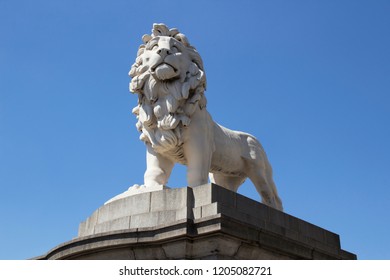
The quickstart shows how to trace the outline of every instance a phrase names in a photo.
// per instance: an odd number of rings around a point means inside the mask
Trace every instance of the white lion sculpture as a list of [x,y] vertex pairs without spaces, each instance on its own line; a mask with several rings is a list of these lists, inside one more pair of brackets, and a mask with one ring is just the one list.
[[138,120],[136,125],[141,134],[140,139],[146,143],[147,153],[147,166],[144,178],[144,188],[161,188],[166,185],[175,163],[180,163],[187,166],[187,184],[192,187],[208,183],[209,175],[211,182],[235,192],[246,178],[250,178],[262,198],[262,202],[279,210],[283,210],[282,203],[278,195],[272,176],[272,170],[262,146],[255,137],[246,133],[229,130],[214,122],[206,109],[206,99],[204,93],[206,86],[206,78],[201,57],[185,36],[176,29],[170,29],[164,24],[153,24],[152,35],[144,35],[142,39],[144,43],[139,48],[136,61],[132,66],[129,74],[132,78],[130,85],[130,91],[138,94],[138,105],[132,110]]

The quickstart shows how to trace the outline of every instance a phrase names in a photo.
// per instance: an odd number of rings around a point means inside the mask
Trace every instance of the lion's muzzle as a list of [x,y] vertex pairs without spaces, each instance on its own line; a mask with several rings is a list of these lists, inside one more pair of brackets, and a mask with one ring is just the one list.
[[156,75],[159,80],[168,80],[178,76],[179,75],[178,71],[171,66],[171,65],[164,63],[163,63],[156,67],[154,71]]

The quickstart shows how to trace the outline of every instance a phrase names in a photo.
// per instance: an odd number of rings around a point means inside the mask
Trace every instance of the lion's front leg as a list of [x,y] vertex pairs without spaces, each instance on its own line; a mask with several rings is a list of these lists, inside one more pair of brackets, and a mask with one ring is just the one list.
[[149,144],[147,144],[147,154],[146,161],[147,167],[144,176],[144,183],[146,187],[161,187],[167,184],[170,175],[174,165],[174,163],[170,160],[155,152]]
[[198,110],[198,114],[194,115],[191,121],[191,125],[187,129],[183,149],[187,164],[187,180],[188,186],[192,187],[202,185],[208,183],[208,177],[211,164],[212,155],[215,149],[213,135],[213,123],[211,118],[205,110]]
[[208,183],[208,176],[210,168],[211,160],[211,156],[210,149],[204,144],[196,139],[194,139],[188,143],[185,143],[184,147],[184,151],[187,162],[187,182],[188,186],[193,187],[202,185]]

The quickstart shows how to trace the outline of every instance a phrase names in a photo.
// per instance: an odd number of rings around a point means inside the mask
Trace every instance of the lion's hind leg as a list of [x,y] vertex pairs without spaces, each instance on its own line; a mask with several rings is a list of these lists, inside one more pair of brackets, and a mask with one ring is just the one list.
[[235,192],[237,192],[238,188],[243,184],[246,178],[245,176],[236,176],[226,175],[219,173],[209,173],[210,182],[220,186]]
[[246,138],[248,145],[249,149],[249,153],[244,155],[243,159],[245,160],[247,168],[247,174],[250,179],[255,186],[262,199],[263,203],[281,211],[283,211],[283,206],[278,194],[277,189],[273,180],[272,168],[262,147],[260,143],[254,137],[250,136]]
[[277,190],[272,178],[272,170],[266,168],[267,163],[264,164],[256,164],[250,168],[249,173],[248,171],[248,176],[255,186],[262,199],[262,202],[265,204],[281,211],[283,211],[283,208],[281,200],[278,195]]

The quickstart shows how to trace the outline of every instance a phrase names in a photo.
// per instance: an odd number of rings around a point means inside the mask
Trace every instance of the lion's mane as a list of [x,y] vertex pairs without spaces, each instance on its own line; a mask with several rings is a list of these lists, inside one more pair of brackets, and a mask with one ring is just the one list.
[[[204,93],[206,86],[206,77],[204,72],[202,59],[194,47],[190,45],[185,35],[181,33],[176,29],[169,29],[165,24],[154,24],[151,35],[144,35],[142,39],[144,44],[140,45],[135,63],[132,66],[129,74],[132,78],[130,85],[130,91],[138,94],[138,105],[133,109],[133,113],[137,116],[138,121],[136,125],[141,134],[140,139],[150,144],[155,151],[160,153],[169,152],[174,153],[183,144],[182,133],[183,128],[189,125],[191,121],[191,117],[194,113],[198,106],[201,109],[205,108],[207,103]],[[189,69],[185,69],[185,77],[163,80],[159,79],[157,75],[149,67],[142,62],[146,44],[152,39],[158,36],[168,36],[173,38],[179,42],[177,43],[182,45],[182,49],[188,53],[191,60]],[[181,153],[177,151],[179,158]]]

